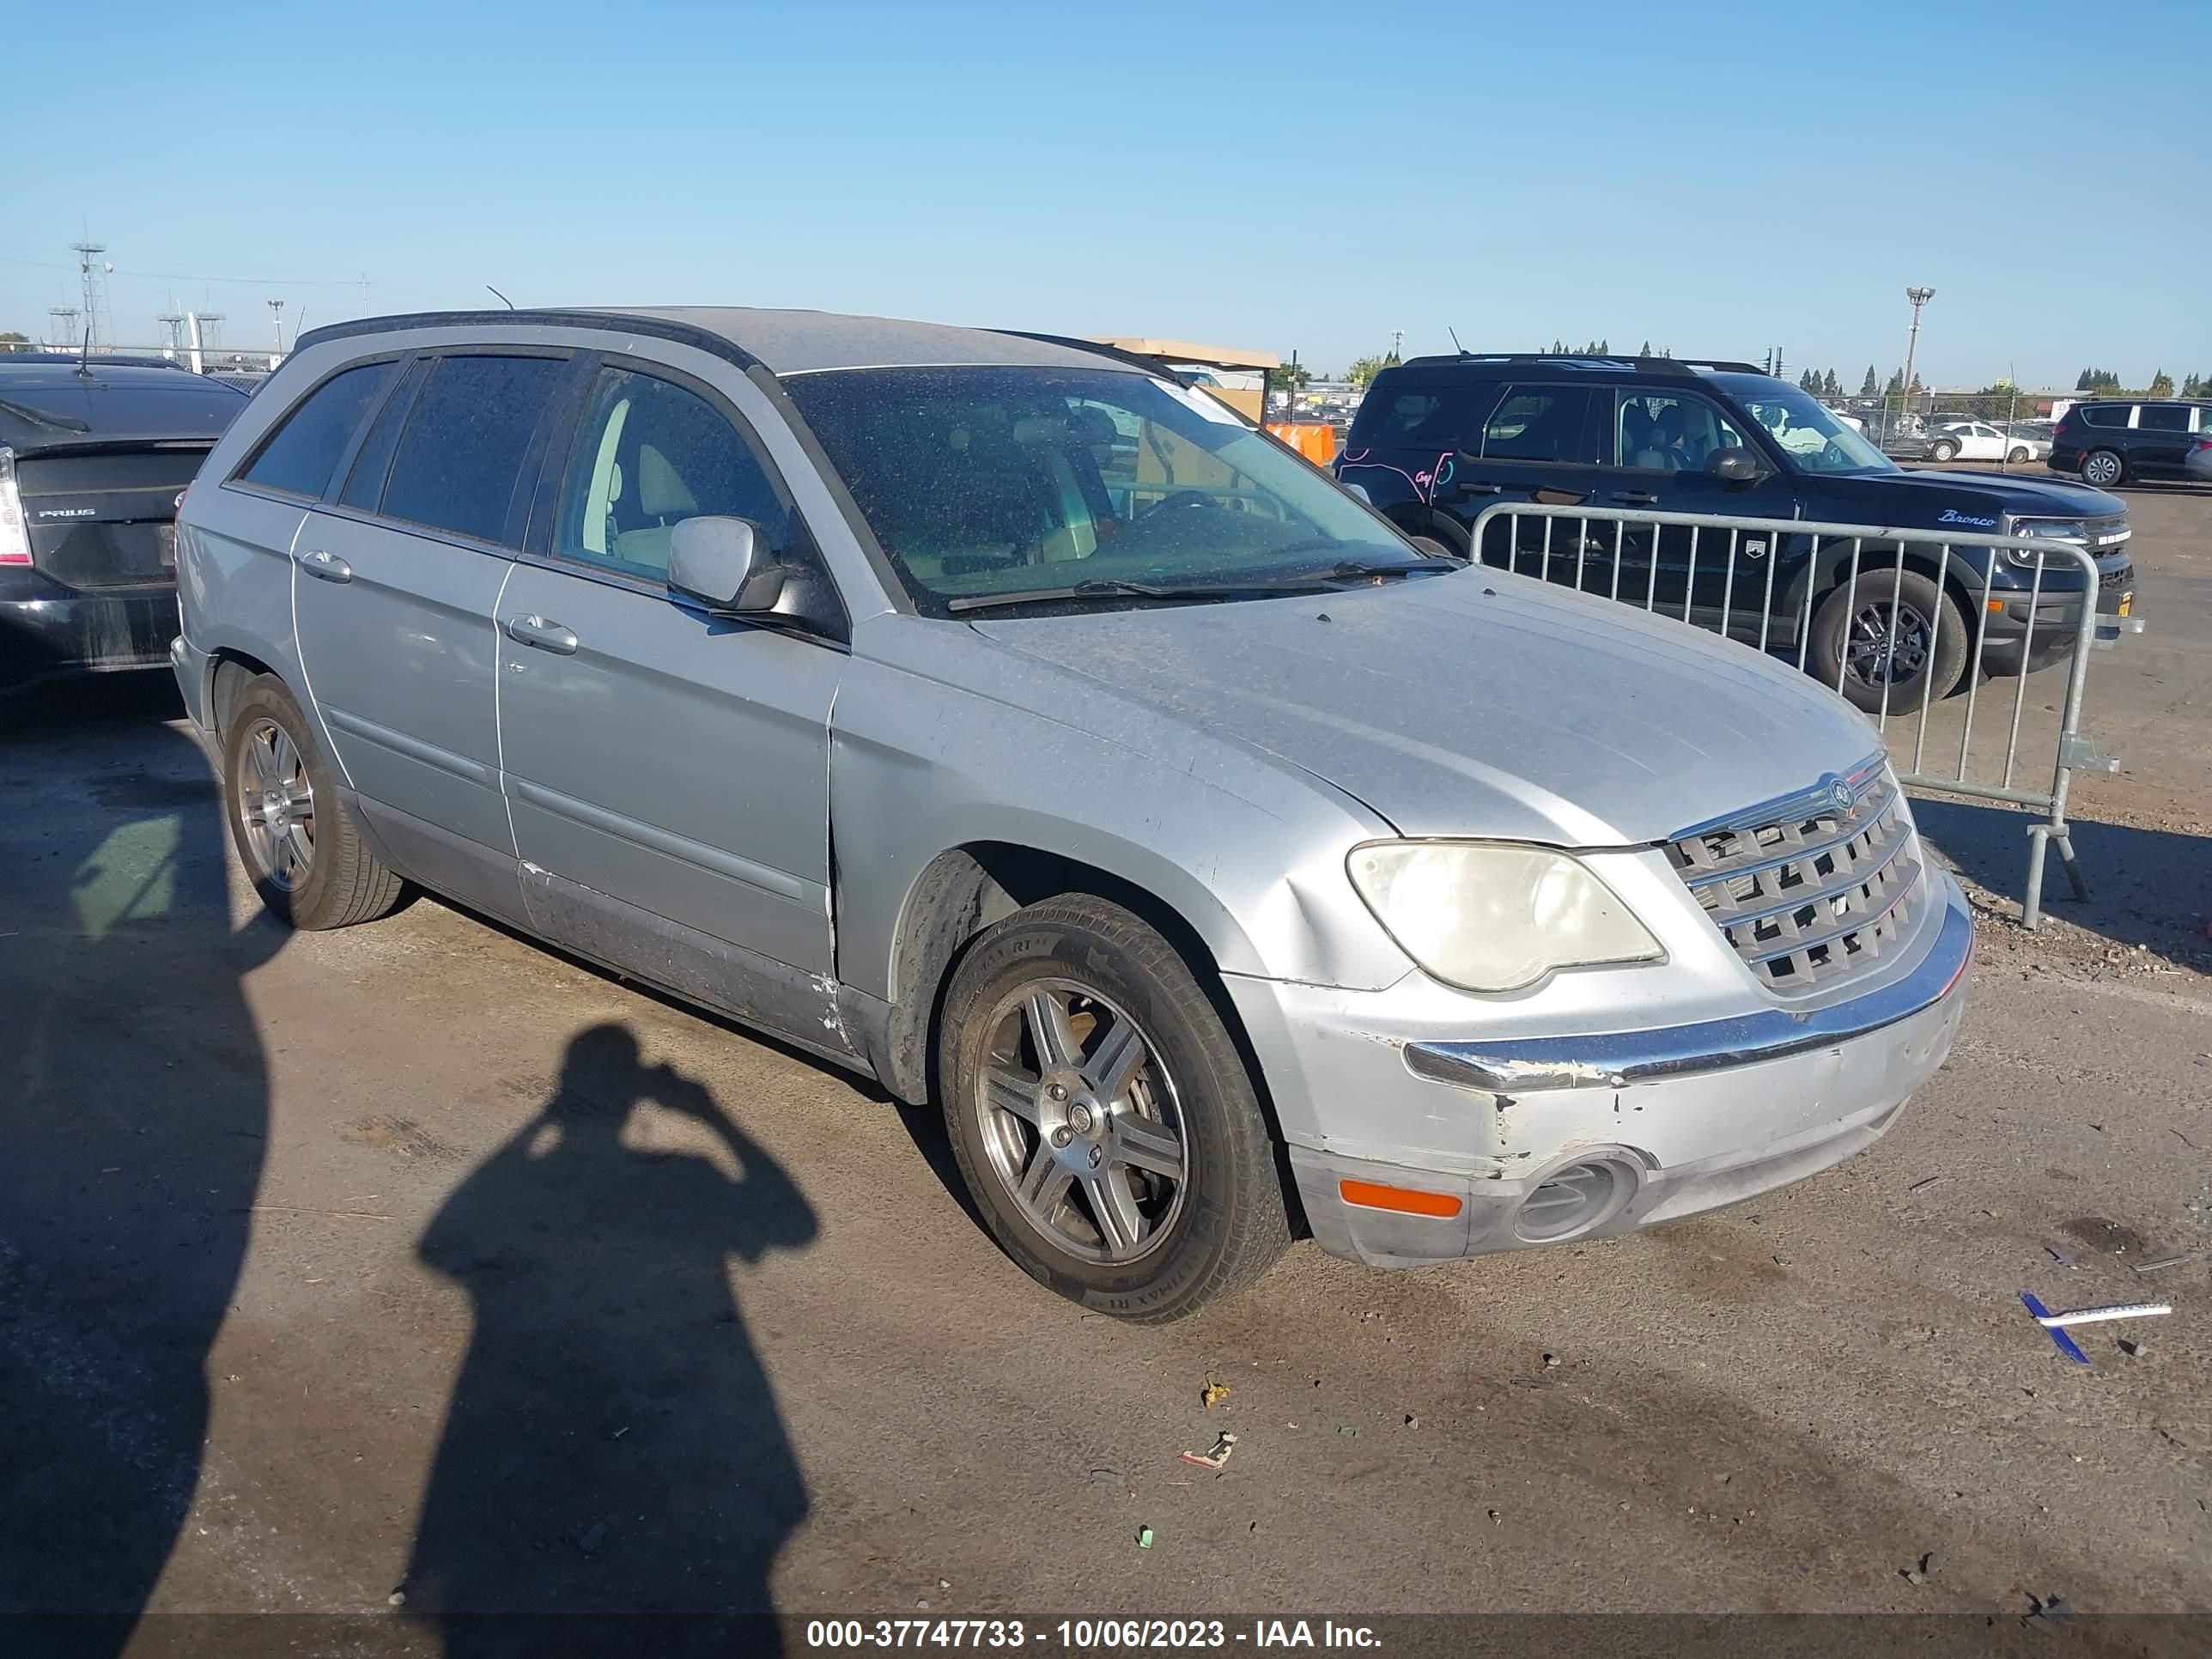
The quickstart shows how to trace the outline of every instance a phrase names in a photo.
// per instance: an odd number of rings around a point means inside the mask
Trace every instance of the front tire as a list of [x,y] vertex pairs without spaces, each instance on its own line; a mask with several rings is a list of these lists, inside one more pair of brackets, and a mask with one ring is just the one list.
[[312,727],[285,686],[272,675],[253,678],[232,704],[223,733],[222,760],[226,813],[239,857],[267,908],[297,928],[316,932],[372,921],[390,912],[400,896],[403,884],[369,852],[337,797],[334,773],[315,742]]
[[1948,462],[1956,458],[1959,453],[1959,447],[1955,441],[1948,440],[1939,440],[1929,446],[1929,453],[1930,459],[1941,462]]
[[1968,657],[1968,627],[1957,605],[1930,578],[1917,571],[1863,570],[1856,582],[1835,588],[1814,616],[1807,668],[1825,684],[1840,693],[1864,713],[1890,713],[1917,711],[1923,702],[1947,697],[1960,682]]
[[2011,465],[2023,465],[2032,458],[2030,453],[2026,447],[2015,447],[2008,453],[2008,462]]
[[1084,1307],[1137,1322],[1168,1322],[1258,1279],[1287,1245],[1290,1232],[1273,1143],[1251,1077],[1219,1013],[1179,952],[1132,912],[1098,897],[1071,893],[1030,907],[987,929],[969,948],[945,994],[938,1061],[939,1082],[951,1145],[969,1189],[1000,1247],[1035,1279]]
[[2082,461],[2081,476],[2084,483],[2098,488],[2108,488],[2123,482],[2126,473],[2124,462],[2118,453],[2107,449],[2098,449],[2090,453]]

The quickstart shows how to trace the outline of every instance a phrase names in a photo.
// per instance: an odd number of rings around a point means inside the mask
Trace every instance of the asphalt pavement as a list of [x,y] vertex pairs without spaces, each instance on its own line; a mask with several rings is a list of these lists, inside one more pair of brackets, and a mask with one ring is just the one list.
[[[360,1612],[430,1636],[450,1612],[767,1607],[806,1618],[1549,1611],[1850,1612],[2212,1611],[2212,493],[2133,490],[2145,634],[2094,663],[2090,726],[2127,769],[2077,790],[2089,904],[2058,899],[2038,937],[2014,925],[2027,820],[2001,809],[1929,802],[1923,828],[1976,891],[1982,960],[1952,1061],[1883,1143],[1838,1169],[1745,1206],[1630,1238],[1381,1275],[1298,1247],[1255,1292],[1169,1328],[1130,1328],[1062,1303],[1003,1261],[963,1206],[939,1125],[851,1078],[425,898],[379,925],[295,936],[261,916],[228,853],[210,767],[159,692],[90,696],[0,738],[0,1611],[58,1610],[158,1613]],[[2173,1314],[2080,1333],[2089,1365],[2069,1362],[2021,1308],[2023,1288],[2056,1306],[2162,1298]],[[1218,1474],[1177,1460],[1237,1434]]]

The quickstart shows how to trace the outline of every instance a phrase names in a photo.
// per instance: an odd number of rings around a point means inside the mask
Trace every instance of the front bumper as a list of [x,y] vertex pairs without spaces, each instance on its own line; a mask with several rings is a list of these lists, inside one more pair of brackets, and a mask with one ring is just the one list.
[[[2008,675],[2034,672],[2072,655],[2081,619],[2081,596],[2079,591],[2035,594],[2029,589],[1992,588],[1985,603],[1981,665],[1988,673]],[[2130,562],[2102,570],[2095,608],[2097,616],[2117,619],[2135,615],[2136,577]]]
[[[1973,933],[1965,901],[1947,875],[1930,871],[1940,908],[1917,962],[1868,993],[1804,1013],[1777,1005],[1744,1015],[1655,1030],[1548,1039],[1386,1041],[1370,1030],[1293,1029],[1279,1018],[1314,1014],[1318,988],[1281,987],[1269,998],[1250,980],[1231,986],[1273,1087],[1305,1215],[1316,1241],[1333,1253],[1386,1268],[1607,1236],[1725,1206],[1801,1179],[1857,1152],[1884,1133],[1948,1054],[1962,1012]],[[1423,1195],[1422,1213],[1390,1206],[1390,1192]],[[1318,1083],[1338,1096],[1326,1101],[1299,1094]]]
[[0,597],[0,694],[17,690],[45,680],[70,674],[147,668],[167,664],[169,642],[179,633],[178,605],[174,588],[155,587],[111,594],[88,593],[41,581],[37,592]]

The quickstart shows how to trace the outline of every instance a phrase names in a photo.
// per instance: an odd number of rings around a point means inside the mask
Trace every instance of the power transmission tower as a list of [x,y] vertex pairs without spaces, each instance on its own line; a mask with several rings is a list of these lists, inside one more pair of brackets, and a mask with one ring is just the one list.
[[106,246],[87,241],[71,245],[71,249],[79,258],[82,313],[94,349],[106,343],[102,314],[105,304],[105,279],[108,266],[104,258]]
[[185,350],[184,327],[185,314],[173,313],[160,314],[155,319],[165,330],[169,350],[172,356],[181,356]]
[[75,349],[81,342],[76,337],[75,323],[81,313],[78,308],[64,307],[50,307],[48,314],[53,320],[50,343],[57,349]]

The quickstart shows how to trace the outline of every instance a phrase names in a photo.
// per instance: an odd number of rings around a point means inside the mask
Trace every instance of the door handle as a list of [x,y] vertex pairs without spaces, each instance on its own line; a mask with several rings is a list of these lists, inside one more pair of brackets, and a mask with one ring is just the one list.
[[1497,483],[1480,481],[1454,481],[1445,486],[1443,499],[1461,499],[1469,496],[1494,496],[1502,493],[1502,486]]
[[503,627],[510,638],[521,644],[562,655],[575,654],[580,646],[579,636],[564,626],[536,614],[508,617]]
[[338,583],[346,583],[353,580],[354,571],[347,562],[330,551],[319,550],[297,555],[296,562],[304,572],[320,580]]
[[1643,491],[1616,492],[1610,499],[1626,505],[1648,506],[1656,504],[1660,497],[1652,493]]

